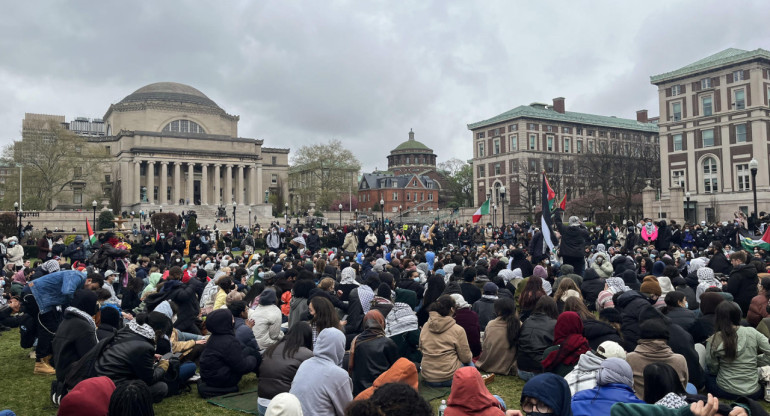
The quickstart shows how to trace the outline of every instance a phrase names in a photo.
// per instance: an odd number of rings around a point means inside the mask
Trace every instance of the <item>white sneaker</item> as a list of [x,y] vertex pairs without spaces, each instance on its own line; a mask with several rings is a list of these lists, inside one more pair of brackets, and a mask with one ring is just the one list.
[[29,357],[31,359],[36,359],[36,353],[33,348],[33,350],[30,352]]
[[201,378],[200,374],[197,373],[195,374],[186,381],[192,383],[194,382],[196,382]]

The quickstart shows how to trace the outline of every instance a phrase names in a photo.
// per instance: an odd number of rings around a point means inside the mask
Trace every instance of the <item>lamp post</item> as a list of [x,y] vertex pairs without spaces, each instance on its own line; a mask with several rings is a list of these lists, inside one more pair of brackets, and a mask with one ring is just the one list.
[[496,221],[497,205],[496,203],[495,203],[494,202],[492,206],[493,208],[493,227],[497,226],[496,225]]
[[610,215],[610,221],[612,224],[613,220],[612,214],[612,210],[611,206],[608,206],[608,210]]
[[163,211],[163,206],[161,205],[159,205],[159,212],[162,213]]
[[269,191],[267,190],[266,189],[265,194],[264,202],[266,205],[269,201]]
[[354,223],[354,226],[358,224],[358,210],[356,207],[355,211],[355,215],[353,225]]
[[[14,205],[15,213],[18,219],[18,236],[20,240],[22,239],[22,226],[21,217],[19,209],[19,203],[15,201]],[[21,241],[19,242],[21,245]]]
[[399,225],[402,225],[402,207],[403,206],[399,205]]
[[752,216],[754,227],[757,227],[758,209],[757,204],[756,181],[756,177],[758,169],[759,164],[756,159],[752,158],[752,159],[749,163],[749,167],[751,172],[752,178],[753,201],[754,211]]
[[341,203],[338,205],[339,215],[339,225],[341,228],[342,224],[342,220],[341,215],[343,207]]
[[93,215],[93,219],[94,227],[96,226],[96,216],[97,202],[98,201],[94,200],[92,202]]
[[251,226],[252,210],[250,206],[248,210],[249,222],[249,232],[251,232]]
[[501,220],[502,226],[504,229],[505,225],[505,212],[504,212],[506,201],[506,191],[505,186],[500,186],[499,190],[501,201],[502,212],[501,213],[502,217]]
[[382,231],[384,231],[384,211],[385,207],[384,206],[385,202],[384,199],[381,199],[380,201],[381,213],[381,223]]
[[685,193],[686,200],[685,215],[685,223],[691,222],[689,220],[690,214],[689,216],[690,206],[690,201],[691,195],[689,191]]
[[237,223],[236,222],[236,216],[237,202],[235,201],[234,200],[232,204],[233,210],[233,226],[235,227]]
[[286,223],[287,229],[289,224],[288,215],[288,203],[287,201],[284,205],[285,208],[284,213]]

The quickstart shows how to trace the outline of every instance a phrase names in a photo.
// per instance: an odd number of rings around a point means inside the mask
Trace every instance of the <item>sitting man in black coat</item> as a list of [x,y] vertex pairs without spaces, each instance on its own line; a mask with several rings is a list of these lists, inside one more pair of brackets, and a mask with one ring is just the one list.
[[71,364],[83,357],[98,342],[96,334],[97,328],[93,318],[97,311],[97,296],[95,292],[87,289],[79,289],[74,294],[72,303],[66,309],[64,313],[64,319],[57,329],[52,342],[53,352],[53,363],[56,370],[57,381],[63,382]]

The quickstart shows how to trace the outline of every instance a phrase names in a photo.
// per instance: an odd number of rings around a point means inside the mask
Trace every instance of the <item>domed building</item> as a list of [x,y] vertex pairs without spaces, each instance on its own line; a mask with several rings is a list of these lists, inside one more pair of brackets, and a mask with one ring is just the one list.
[[410,130],[408,140],[400,144],[394,149],[390,153],[388,157],[388,170],[395,175],[410,173],[419,174],[429,170],[436,171],[436,156],[429,147],[414,139],[414,132]]
[[244,219],[248,210],[258,215],[272,216],[271,207],[266,203],[270,193],[288,195],[288,149],[265,148],[261,139],[238,137],[238,116],[229,114],[216,103],[200,91],[188,85],[171,82],[159,82],[142,87],[110,106],[103,118],[107,136],[90,139],[92,143],[103,145],[114,160],[111,179],[118,194],[122,211],[153,211],[163,206],[182,205],[197,205],[186,209],[205,210],[203,206],[244,205]]

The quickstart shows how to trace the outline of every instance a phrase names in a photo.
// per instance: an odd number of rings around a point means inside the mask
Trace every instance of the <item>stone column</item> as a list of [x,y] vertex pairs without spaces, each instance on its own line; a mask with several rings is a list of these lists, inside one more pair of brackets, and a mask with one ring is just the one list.
[[167,182],[168,172],[168,161],[161,161],[160,182],[159,196],[158,201],[160,205],[168,205],[167,197],[168,181]]
[[232,182],[232,165],[226,165],[225,175],[225,187],[223,197],[223,204],[226,206],[230,205],[233,199],[232,190],[233,189]]
[[154,161],[147,161],[147,168],[146,172],[147,178],[146,182],[147,184],[147,198],[149,204],[154,204]]
[[208,205],[208,169],[209,167],[207,163],[202,163],[201,188],[201,205]]
[[190,200],[190,204],[194,205],[195,201],[194,200],[194,163],[188,163],[187,192],[187,198],[185,198]]
[[174,199],[173,204],[178,205],[180,204],[181,194],[181,164],[178,162],[174,162],[174,184],[173,195]]
[[220,192],[221,186],[220,181],[221,175],[220,171],[221,165],[216,163],[214,166],[214,174],[213,179],[214,189],[213,187],[214,195],[214,202],[213,200],[214,205],[220,205]]
[[243,165],[238,165],[236,191],[236,199],[238,204],[242,205],[245,203],[244,194],[244,171],[245,169]]
[[256,185],[256,166],[252,164],[249,168],[248,188],[249,192],[249,196],[248,201],[250,205],[255,205],[259,203],[259,196]]
[[140,178],[141,172],[140,167],[141,169],[141,161],[135,159],[134,166],[134,179],[135,199],[135,203],[141,203],[141,182]]
[[257,195],[258,200],[260,203],[264,203],[263,175],[262,162],[257,162],[256,167],[257,175],[255,187]]

